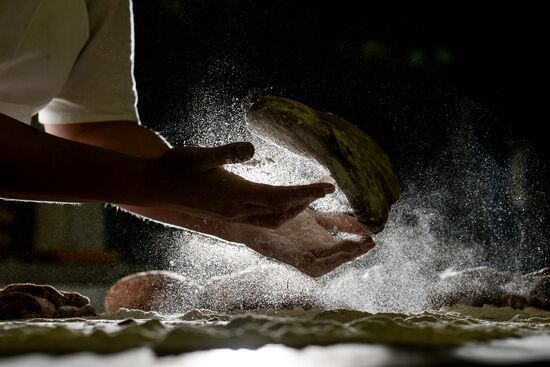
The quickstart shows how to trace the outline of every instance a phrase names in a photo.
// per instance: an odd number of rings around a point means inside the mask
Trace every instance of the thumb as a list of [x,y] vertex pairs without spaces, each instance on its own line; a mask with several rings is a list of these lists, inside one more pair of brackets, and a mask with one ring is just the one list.
[[251,159],[254,154],[254,145],[248,142],[238,142],[217,147],[207,148],[198,148],[195,152],[196,155],[193,164],[196,171],[203,172],[226,164],[241,163]]

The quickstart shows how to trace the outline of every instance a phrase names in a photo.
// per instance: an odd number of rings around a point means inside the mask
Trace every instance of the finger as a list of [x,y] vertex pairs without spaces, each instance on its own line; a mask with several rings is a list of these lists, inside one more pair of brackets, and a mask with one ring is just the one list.
[[193,165],[198,172],[203,172],[227,164],[240,163],[251,159],[254,154],[254,147],[251,143],[245,142],[238,142],[217,147],[205,148],[195,148],[194,155],[195,155]]
[[246,222],[253,225],[274,229],[278,228],[286,222],[291,219],[295,217],[309,207],[309,203],[305,203],[289,209],[281,213],[273,214],[264,214],[249,216],[245,218]]
[[313,184],[293,186],[272,186],[270,185],[258,184],[255,190],[251,193],[252,195],[248,202],[261,206],[275,207],[280,209],[291,208],[289,207],[300,205],[306,202],[311,202],[335,191],[334,185],[327,183],[313,183]]
[[334,255],[335,254],[343,252],[352,253],[365,253],[369,251],[374,248],[375,244],[373,240],[370,236],[362,236],[360,240],[356,241],[352,240],[343,240],[339,241],[334,245],[329,247],[312,249],[311,252],[318,258],[322,258]]
[[340,253],[316,260],[315,262],[307,272],[313,277],[318,277],[328,273],[340,266],[344,263],[352,260],[359,256],[354,254],[346,253]]
[[310,197],[314,197],[318,198],[334,192],[335,190],[335,186],[329,183],[323,182],[319,182],[306,185],[288,186],[273,186],[273,194],[277,195],[280,200],[288,201],[289,202],[300,201],[305,198]]
[[311,214],[319,225],[326,229],[330,231],[337,231],[344,232],[361,235],[365,234],[364,228],[356,218],[345,214],[335,213],[327,213],[317,212],[311,211]]
[[267,205],[249,204],[245,206],[248,213],[244,216],[259,215],[279,215],[291,211],[295,210],[297,208],[304,208],[299,211],[305,210],[316,198],[306,198],[302,202],[292,203],[288,203],[273,205]]
[[373,246],[361,246],[357,247],[355,251],[347,252],[339,252],[326,257],[316,259],[308,271],[311,276],[316,277],[323,275],[335,269],[345,263],[353,260],[367,252],[371,250],[374,246],[374,243]]

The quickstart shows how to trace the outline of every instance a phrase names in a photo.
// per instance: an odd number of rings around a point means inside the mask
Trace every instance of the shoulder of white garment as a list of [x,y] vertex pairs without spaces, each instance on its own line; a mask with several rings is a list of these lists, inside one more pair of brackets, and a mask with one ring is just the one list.
[[63,86],[80,52],[86,43],[89,35],[88,17],[85,0],[1,0],[0,5],[0,112],[24,122],[29,123],[32,115],[49,103]]
[[46,123],[70,123],[121,120],[137,121],[135,84],[133,79],[131,2],[125,0],[0,0],[0,112],[24,122],[30,123],[32,115],[40,111],[40,121]]
[[137,102],[137,96],[133,74],[133,24],[131,3],[127,0],[88,0],[87,7],[90,33],[88,41],[79,56],[64,86],[51,102],[40,112],[39,117],[40,122],[48,124],[77,123],[111,121],[138,121],[136,106]]

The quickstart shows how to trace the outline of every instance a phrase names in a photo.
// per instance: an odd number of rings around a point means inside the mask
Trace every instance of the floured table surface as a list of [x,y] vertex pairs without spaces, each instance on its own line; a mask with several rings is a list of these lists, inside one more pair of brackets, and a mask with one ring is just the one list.
[[508,338],[550,338],[550,312],[531,308],[523,310],[517,310],[506,307],[457,307],[414,314],[386,313],[373,314],[365,312],[345,310],[317,311],[268,311],[236,314],[232,313],[217,313],[205,310],[192,310],[180,315],[161,316],[151,312],[121,310],[116,313],[81,319],[61,319],[55,320],[35,319],[24,321],[5,321],[0,323],[0,353],[3,357],[31,353],[64,354],[77,352],[114,353],[142,347],[149,348],[158,355],[163,355],[221,348],[241,348],[256,349],[269,344],[277,344],[299,349],[311,345],[326,346],[340,344],[379,344],[394,348],[411,347],[428,350],[435,348],[448,351],[476,343],[481,345]]

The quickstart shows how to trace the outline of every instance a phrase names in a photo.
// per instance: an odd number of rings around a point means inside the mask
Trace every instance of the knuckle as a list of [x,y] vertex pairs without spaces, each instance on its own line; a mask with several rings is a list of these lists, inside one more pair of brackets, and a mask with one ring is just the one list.
[[325,274],[320,268],[316,266],[313,266],[308,269],[307,270],[306,274],[312,277],[316,278],[321,276]]
[[303,257],[303,260],[307,263],[311,265],[313,265],[316,260],[317,260],[318,256],[316,255],[314,250],[313,250],[306,252]]

